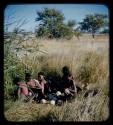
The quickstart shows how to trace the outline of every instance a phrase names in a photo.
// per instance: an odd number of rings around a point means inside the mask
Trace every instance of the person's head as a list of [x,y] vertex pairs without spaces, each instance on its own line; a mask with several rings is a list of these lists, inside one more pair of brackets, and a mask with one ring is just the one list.
[[26,73],[25,75],[25,79],[26,81],[30,81],[31,79],[31,74],[30,73]]
[[44,72],[39,72],[38,75],[38,80],[43,80],[44,78]]
[[17,76],[13,79],[13,83],[17,85],[19,85],[19,83],[23,80],[18,76]]
[[70,72],[69,67],[68,66],[64,66],[62,69],[62,71],[65,76],[69,74]]

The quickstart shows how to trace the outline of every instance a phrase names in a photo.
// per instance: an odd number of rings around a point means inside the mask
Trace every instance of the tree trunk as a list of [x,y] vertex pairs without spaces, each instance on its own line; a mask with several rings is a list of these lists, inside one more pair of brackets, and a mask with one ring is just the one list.
[[95,36],[93,32],[92,34],[93,40]]
[[95,35],[95,31],[93,29],[92,32],[92,36],[94,40]]

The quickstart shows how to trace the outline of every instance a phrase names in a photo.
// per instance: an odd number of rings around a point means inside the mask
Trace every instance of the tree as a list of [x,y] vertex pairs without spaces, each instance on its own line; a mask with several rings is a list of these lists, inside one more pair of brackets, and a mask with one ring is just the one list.
[[39,26],[35,31],[37,37],[55,38],[67,38],[67,39],[71,38],[73,33],[72,32],[72,24],[71,26],[71,27],[70,27],[62,22],[64,21],[64,17],[63,13],[58,10],[55,9],[45,8],[41,11],[38,11],[37,14],[38,18],[37,16],[36,21],[39,21]]
[[79,41],[79,38],[82,34],[80,30],[80,29],[79,25],[75,30],[74,28],[74,34],[77,38]]
[[72,38],[74,34],[73,35],[73,30],[68,26],[65,24],[61,24],[58,29],[59,29],[59,34],[60,38],[72,39],[70,38]]
[[75,20],[69,20],[67,25],[72,28],[76,25],[76,24]]
[[81,30],[86,31],[92,33],[92,37],[94,38],[95,34],[97,31],[98,30],[104,26],[106,25],[106,20],[104,20],[108,17],[106,15],[102,14],[93,14],[95,15],[92,14],[90,15],[86,15],[86,16],[83,20],[83,21],[79,23],[81,27]]

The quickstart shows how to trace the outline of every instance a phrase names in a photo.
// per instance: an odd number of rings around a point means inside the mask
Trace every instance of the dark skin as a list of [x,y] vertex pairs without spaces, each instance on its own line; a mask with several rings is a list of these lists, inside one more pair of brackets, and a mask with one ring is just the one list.
[[69,93],[73,95],[73,94],[77,92],[76,85],[75,87],[75,82],[72,75],[71,74],[71,73],[68,66],[64,66],[62,69],[63,76],[62,79],[62,89],[64,92],[65,93],[69,94],[67,93]]
[[[69,76],[67,77],[66,84],[64,85],[64,92],[66,92],[66,89],[67,91],[69,90],[70,94],[73,95],[74,93],[76,93],[76,87],[73,79],[72,76]],[[67,94],[68,94],[68,91]],[[67,89],[69,89],[67,90]]]
[[25,79],[28,83],[32,78],[31,76],[26,76]]
[[38,78],[39,82],[43,89],[42,88],[42,93],[45,94],[49,91],[50,88],[49,87],[45,79],[43,74],[39,74],[41,75],[38,75]]

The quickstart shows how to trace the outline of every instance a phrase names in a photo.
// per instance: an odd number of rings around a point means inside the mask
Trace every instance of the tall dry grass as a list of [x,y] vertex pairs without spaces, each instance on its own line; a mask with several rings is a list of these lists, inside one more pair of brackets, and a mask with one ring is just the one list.
[[[102,35],[99,39],[99,36],[94,39],[92,39],[87,36],[82,36],[80,40],[78,41],[75,37],[71,40],[65,40],[61,39],[59,40],[35,39],[31,41],[24,41],[21,45],[21,47],[29,49],[34,50],[38,48],[38,51],[32,51],[34,52],[29,51],[25,52],[25,53],[21,50],[17,52],[17,56],[19,61],[21,61],[16,65],[16,69],[15,72],[19,74],[24,78],[24,77],[25,66],[31,71],[34,78],[36,78],[38,72],[40,71],[44,71],[46,75],[49,74],[51,75],[54,74],[62,75],[61,68],[66,65],[70,67],[70,71],[71,70],[76,81],[80,84],[88,83],[90,88],[94,88],[96,87],[98,88],[102,91],[96,95],[98,96],[92,97],[84,98],[82,93],[75,98],[71,103],[66,103],[62,106],[61,107],[42,104],[26,104],[18,102],[19,101],[12,103],[13,102],[8,103],[8,101],[5,101],[5,111],[4,113],[7,120],[12,121],[47,121],[53,119],[55,120],[53,121],[101,121],[106,120],[109,116],[109,100],[108,96],[109,88],[109,41],[108,36],[103,39]],[[13,86],[11,82],[7,84],[11,84],[11,86],[13,90]],[[5,78],[7,79],[9,76]]]
[[13,103],[13,106],[8,109],[4,114],[6,119],[9,121],[106,121],[109,116],[109,106],[108,104],[109,100],[107,96],[103,96],[105,95],[101,92],[99,94],[94,97],[90,97],[86,98],[83,97],[83,94],[79,95],[71,102],[67,102],[63,105],[59,107],[60,106],[55,106],[48,104],[40,104],[32,103],[33,104],[18,102]]

